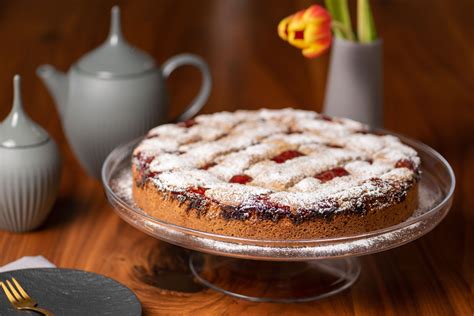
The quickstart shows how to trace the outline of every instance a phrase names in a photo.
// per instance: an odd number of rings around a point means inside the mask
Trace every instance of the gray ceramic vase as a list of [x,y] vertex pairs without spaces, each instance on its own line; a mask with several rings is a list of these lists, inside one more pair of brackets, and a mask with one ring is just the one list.
[[177,68],[184,65],[196,66],[202,72],[203,80],[199,94],[176,120],[185,120],[193,116],[203,107],[209,96],[212,84],[211,77],[207,64],[199,57],[189,54],[183,54],[172,57],[161,67],[157,66],[152,57],[129,44],[122,35],[120,25],[119,8],[115,6],[112,10],[111,28],[108,38],[102,45],[85,55],[64,74],[47,65],[39,66],[37,73],[46,85],[54,99],[61,117],[62,125],[70,145],[81,164],[90,175],[100,179],[101,166],[110,151],[120,144],[144,135],[150,128],[168,121],[169,103],[165,83],[165,79]]
[[61,161],[59,152],[55,143],[44,130],[30,119],[23,110],[20,87],[20,78],[17,74],[14,78],[14,98],[13,107],[9,115],[0,125],[0,229],[16,232],[22,232],[34,229],[41,225],[49,213],[56,198],[59,186],[60,178]]
[[369,44],[363,44],[339,39],[335,39],[332,46],[329,74],[324,104],[324,112],[329,115],[347,117],[367,124],[374,127],[383,127],[383,89],[382,66],[382,42],[379,40]]

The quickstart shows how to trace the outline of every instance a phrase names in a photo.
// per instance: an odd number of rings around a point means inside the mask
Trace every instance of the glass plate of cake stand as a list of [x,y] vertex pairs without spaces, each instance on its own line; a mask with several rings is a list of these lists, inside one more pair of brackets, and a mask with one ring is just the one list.
[[431,148],[417,141],[397,135],[405,143],[417,150],[422,162],[422,176],[419,185],[419,207],[410,218],[399,224],[390,227],[353,236],[332,238],[304,240],[256,240],[208,233],[171,224],[148,215],[135,205],[132,197],[131,154],[139,139],[118,147],[110,153],[103,166],[102,177],[107,197],[117,214],[132,226],[156,238],[172,244],[192,250],[189,257],[189,267],[196,280],[210,288],[234,297],[259,302],[302,302],[325,298],[349,288],[358,278],[360,271],[360,265],[357,257],[387,250],[403,245],[420,237],[429,232],[441,222],[450,209],[455,183],[455,178],[451,167],[441,155]]

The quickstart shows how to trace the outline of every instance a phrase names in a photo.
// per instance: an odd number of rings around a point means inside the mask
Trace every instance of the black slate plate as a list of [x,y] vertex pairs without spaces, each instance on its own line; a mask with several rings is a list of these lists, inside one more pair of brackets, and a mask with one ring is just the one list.
[[[114,280],[98,274],[78,270],[51,268],[43,268],[39,269],[29,269],[12,271],[0,273],[0,281],[4,281],[13,277],[18,281],[30,296],[39,302],[38,306],[48,309],[56,316],[73,316],[117,315],[132,316],[141,315],[141,305],[134,293],[128,288]],[[12,307],[4,293],[0,289],[0,316],[19,316],[40,315],[32,312],[17,311]]]

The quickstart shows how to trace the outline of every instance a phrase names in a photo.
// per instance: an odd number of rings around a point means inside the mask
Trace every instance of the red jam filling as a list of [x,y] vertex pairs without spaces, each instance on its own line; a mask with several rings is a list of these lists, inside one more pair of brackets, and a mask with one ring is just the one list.
[[188,191],[189,192],[201,195],[204,195],[207,189],[207,188],[200,187],[196,187],[194,188],[189,188]]
[[337,167],[320,173],[314,176],[314,177],[318,179],[323,183],[327,182],[333,179],[333,178],[345,176],[349,175],[348,171],[345,169],[341,167]]
[[414,163],[410,160],[406,159],[400,159],[402,160],[398,160],[395,165],[396,168],[407,168],[414,171],[415,169]]
[[178,126],[182,127],[189,128],[197,124],[197,122],[193,119],[188,119],[188,120],[181,122],[177,123]]
[[141,171],[143,171],[145,169],[149,168],[150,163],[154,160],[154,156],[146,156],[141,152],[139,152],[136,157],[140,166]]
[[339,148],[344,148],[342,145],[330,143],[327,143],[326,146],[332,148],[336,148],[341,149]]
[[148,176],[152,178],[153,178],[159,175],[161,173],[159,172],[150,172]]
[[321,119],[327,121],[333,121],[333,118],[330,116],[323,114],[322,114],[318,117]]
[[288,160],[301,156],[305,155],[301,153],[301,152],[293,150],[287,150],[289,151],[285,151],[274,157],[271,160],[275,161],[277,163],[283,163]]
[[234,175],[229,181],[230,183],[234,183],[245,184],[252,181],[253,179],[252,177],[245,175]]
[[200,169],[205,170],[207,170],[212,167],[216,165],[216,163],[209,163],[205,165],[200,168]]

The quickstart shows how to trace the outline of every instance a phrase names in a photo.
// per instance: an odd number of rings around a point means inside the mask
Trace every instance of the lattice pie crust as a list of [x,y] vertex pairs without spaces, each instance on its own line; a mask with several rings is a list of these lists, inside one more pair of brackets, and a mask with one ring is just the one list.
[[134,151],[132,161],[135,184],[133,190],[135,201],[144,211],[164,221],[203,231],[242,237],[272,239],[303,239],[350,235],[381,228],[401,222],[410,216],[416,208],[420,160],[415,150],[401,142],[396,136],[371,134],[365,125],[348,119],[330,117],[313,112],[292,109],[274,110],[263,109],[258,111],[221,112],[209,115],[201,115],[192,120],[176,124],[166,124],[152,129]]

